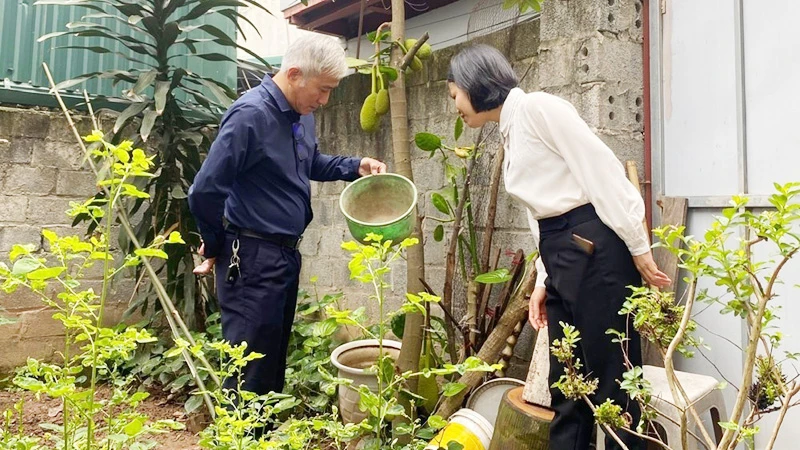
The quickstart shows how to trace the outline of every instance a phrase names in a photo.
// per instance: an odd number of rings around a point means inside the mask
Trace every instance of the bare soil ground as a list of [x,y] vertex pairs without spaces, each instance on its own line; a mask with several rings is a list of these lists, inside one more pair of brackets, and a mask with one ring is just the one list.
[[[151,420],[170,419],[183,423],[187,429],[156,435],[151,438],[159,444],[154,448],[165,450],[199,450],[198,441],[198,435],[201,425],[196,425],[196,417],[187,417],[183,405],[167,399],[166,395],[156,391],[136,409],[148,416]],[[58,399],[51,399],[44,396],[38,401],[32,393],[22,392],[0,391],[0,412],[13,408],[14,404],[24,398],[23,426],[27,433],[34,435],[43,436],[45,432],[38,424],[44,423],[62,424],[61,403]],[[100,397],[109,390],[101,386],[99,393]]]

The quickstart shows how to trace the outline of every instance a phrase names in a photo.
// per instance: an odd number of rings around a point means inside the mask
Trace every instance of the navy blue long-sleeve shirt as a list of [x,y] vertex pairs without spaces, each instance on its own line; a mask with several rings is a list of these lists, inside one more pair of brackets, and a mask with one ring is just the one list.
[[261,84],[240,97],[227,111],[221,122],[218,134],[189,191],[189,207],[195,218],[205,245],[204,254],[206,258],[217,257],[224,242],[223,214],[233,225],[263,234],[301,235],[313,217],[310,199],[310,181],[355,180],[358,176],[359,158],[326,155],[319,153],[313,114],[300,115],[292,109],[283,93],[270,76],[266,76]]

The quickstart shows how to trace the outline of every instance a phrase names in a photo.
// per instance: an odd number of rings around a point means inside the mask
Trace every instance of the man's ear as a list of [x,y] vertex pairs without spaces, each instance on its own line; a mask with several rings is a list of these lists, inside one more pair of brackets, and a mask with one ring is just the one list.
[[300,69],[295,67],[292,67],[288,69],[287,73],[287,77],[292,83],[296,83],[300,82],[303,78],[303,74],[301,70]]

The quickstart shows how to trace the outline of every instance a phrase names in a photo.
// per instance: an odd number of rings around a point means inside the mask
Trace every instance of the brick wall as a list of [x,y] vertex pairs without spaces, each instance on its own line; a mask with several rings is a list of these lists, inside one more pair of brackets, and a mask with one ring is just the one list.
[[[70,201],[82,201],[95,194],[95,175],[83,168],[83,154],[62,114],[26,109],[0,107],[0,234],[0,261],[8,263],[8,254],[14,244],[35,244],[38,251],[42,246],[41,229],[47,228],[61,235],[83,235],[84,226],[71,227],[72,219],[65,214]],[[52,319],[52,314],[37,297],[21,287],[12,294],[0,293],[0,314],[17,319],[16,324],[0,326],[0,370],[6,370],[23,363],[27,357],[46,358],[63,349],[63,329],[60,323]],[[132,291],[133,282],[123,279],[113,285],[109,313],[109,321],[118,320]],[[96,292],[100,292],[101,280],[100,270],[89,270],[85,285],[95,287]],[[90,130],[90,121],[78,118],[80,132],[85,133]]]

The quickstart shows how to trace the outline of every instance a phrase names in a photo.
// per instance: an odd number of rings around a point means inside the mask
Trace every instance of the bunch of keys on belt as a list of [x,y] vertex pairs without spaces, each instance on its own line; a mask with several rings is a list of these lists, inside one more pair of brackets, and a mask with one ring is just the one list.
[[226,275],[226,281],[231,284],[236,282],[240,275],[240,259],[238,255],[239,245],[239,239],[234,239],[232,246],[232,255],[230,260],[230,264],[227,270]]

